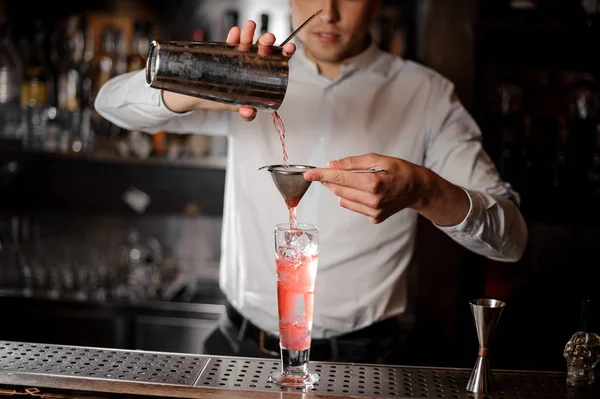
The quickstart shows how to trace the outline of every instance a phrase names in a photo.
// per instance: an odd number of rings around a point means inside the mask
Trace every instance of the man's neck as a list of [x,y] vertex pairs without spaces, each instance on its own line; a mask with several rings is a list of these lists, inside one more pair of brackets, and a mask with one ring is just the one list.
[[[318,69],[319,74],[327,78],[332,81],[336,79],[341,73],[342,65],[344,60],[336,62],[329,62],[321,61],[312,56],[308,50],[305,53],[307,57],[315,63]],[[369,47],[371,43],[371,39],[369,35],[365,40],[359,51],[346,59],[348,59],[358,55],[365,51]]]
[[332,81],[336,79],[340,75],[341,71],[341,63],[327,63],[315,61],[318,68],[320,74],[325,77]]

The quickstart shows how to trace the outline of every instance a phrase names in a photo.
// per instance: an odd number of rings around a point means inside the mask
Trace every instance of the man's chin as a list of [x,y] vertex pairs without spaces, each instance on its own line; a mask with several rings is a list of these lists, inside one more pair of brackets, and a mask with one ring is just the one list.
[[308,48],[307,54],[309,57],[318,62],[331,63],[339,63],[343,61],[341,55],[336,52],[323,50],[315,51],[311,51]]

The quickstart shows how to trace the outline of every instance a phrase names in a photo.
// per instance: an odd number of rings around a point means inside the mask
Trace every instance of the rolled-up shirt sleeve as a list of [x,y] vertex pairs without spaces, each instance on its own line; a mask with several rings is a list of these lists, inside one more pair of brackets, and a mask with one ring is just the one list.
[[437,77],[438,81],[432,85],[431,116],[427,148],[424,165],[452,183],[462,188],[469,198],[470,208],[462,222],[454,226],[436,226],[459,244],[476,253],[494,260],[513,262],[521,259],[527,244],[528,232],[526,223],[519,209],[520,197],[508,182],[503,181],[491,159],[483,148],[481,141],[481,132],[473,119],[460,103],[455,94],[453,85],[441,77]]
[[167,131],[173,133],[193,133],[211,135],[227,135],[229,131],[230,111],[198,110],[182,113],[176,113],[167,108],[162,99],[162,91],[148,86],[145,80],[145,72],[141,70],[122,74],[111,79],[101,87],[95,99],[94,106],[99,115],[121,128],[152,133],[160,131]]

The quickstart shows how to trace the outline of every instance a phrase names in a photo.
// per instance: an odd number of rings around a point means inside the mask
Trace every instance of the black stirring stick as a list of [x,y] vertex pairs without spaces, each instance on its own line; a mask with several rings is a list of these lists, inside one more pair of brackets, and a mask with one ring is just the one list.
[[322,12],[322,9],[316,12],[310,17],[299,27],[286,39],[278,46],[282,47],[292,39],[313,19],[320,13]]

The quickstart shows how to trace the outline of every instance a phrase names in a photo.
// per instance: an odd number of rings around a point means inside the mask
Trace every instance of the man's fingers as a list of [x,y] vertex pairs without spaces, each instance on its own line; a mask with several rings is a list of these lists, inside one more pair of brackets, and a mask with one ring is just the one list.
[[[251,20],[247,20],[241,28],[237,27],[232,27],[229,32],[226,41],[229,45],[237,45],[240,51],[248,51],[252,45],[256,29],[256,23]],[[270,33],[265,33],[259,37],[259,39],[257,43],[259,47],[258,51],[259,55],[267,55],[271,52],[276,40],[275,36]],[[241,107],[232,107],[232,109],[238,111],[241,117],[247,121],[251,121],[255,119],[257,112],[255,108],[247,106],[243,106]],[[283,51],[291,56],[295,51],[295,46],[290,46],[287,44]]]
[[275,43],[276,38],[275,37],[272,33],[265,33],[259,37],[257,44],[260,46],[273,46]]
[[337,184],[337,185],[359,189],[363,188],[363,191],[369,191],[369,189],[373,184],[371,173],[354,173],[338,169],[328,168],[315,168],[304,172],[304,179],[310,181],[317,181]]
[[379,156],[375,154],[364,154],[366,155],[355,156],[351,156],[337,160],[328,162],[329,167],[339,169],[366,169],[381,168],[382,166],[378,164]]
[[370,208],[376,208],[378,204],[377,197],[374,195],[364,191],[354,188],[341,186],[336,184],[330,183],[322,183],[326,188],[339,198],[364,205]]
[[258,55],[261,56],[265,56],[271,54],[273,49],[273,46],[276,40],[274,35],[270,33],[266,33],[262,35],[261,36],[257,42],[258,48]]
[[253,108],[248,106],[241,106],[239,110],[239,114],[241,115],[243,119],[247,121],[251,121],[255,119],[257,111]]
[[250,21],[246,21],[242,27],[240,37],[240,44],[245,45],[251,45],[253,42],[254,35],[256,27],[256,23],[254,21],[248,20]]
[[239,44],[241,31],[239,27],[235,26],[230,29],[230,30],[227,37],[226,42],[231,45],[235,45]]
[[320,168],[315,168],[304,172],[304,176],[305,180],[314,181],[326,182],[330,183],[334,183],[338,185],[345,186],[347,179],[344,171],[330,169]]
[[362,204],[341,198],[339,200],[339,205],[344,208],[349,210],[363,215],[369,218],[373,223],[377,223],[377,219],[379,215],[379,211],[368,207]]
[[294,43],[288,42],[290,43],[286,43],[283,48],[283,53],[285,56],[292,57],[296,50],[296,46]]

